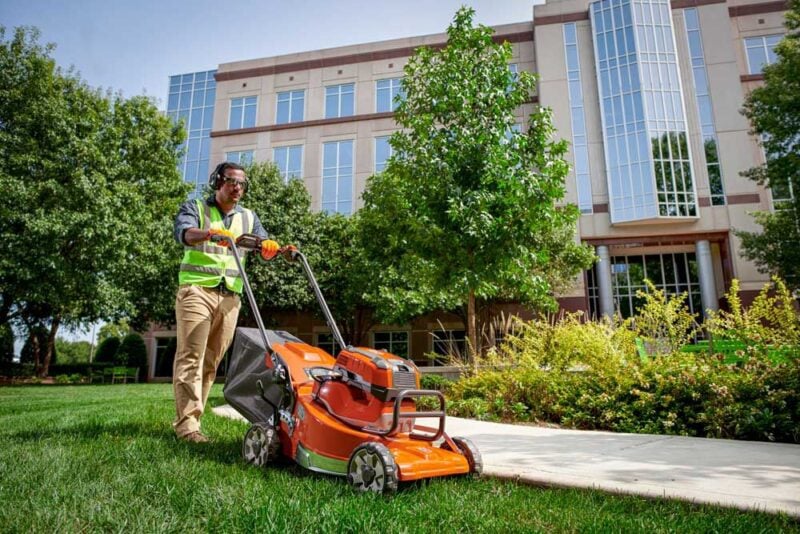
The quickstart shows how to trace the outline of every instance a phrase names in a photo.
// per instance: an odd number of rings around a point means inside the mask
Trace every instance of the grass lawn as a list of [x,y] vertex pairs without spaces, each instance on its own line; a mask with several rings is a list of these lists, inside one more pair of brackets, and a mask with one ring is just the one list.
[[[666,501],[608,495],[593,491],[537,488],[488,479],[452,478],[405,486],[393,497],[356,493],[340,478],[312,474],[292,464],[275,465],[263,470],[243,465],[239,451],[246,424],[206,414],[202,425],[214,442],[200,446],[175,441],[170,424],[173,412],[170,384],[136,385],[0,387],[0,532],[166,531],[265,532],[553,532],[800,532],[800,524],[787,517]],[[214,386],[210,404],[223,404],[220,386]]]

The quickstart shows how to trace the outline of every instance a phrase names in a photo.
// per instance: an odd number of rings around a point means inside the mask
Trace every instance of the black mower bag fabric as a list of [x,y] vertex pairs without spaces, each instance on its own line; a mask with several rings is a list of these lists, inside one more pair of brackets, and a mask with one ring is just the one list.
[[[234,340],[230,364],[223,392],[225,400],[251,423],[266,423],[271,421],[274,412],[273,405],[281,406],[282,388],[276,384],[272,370],[267,367],[265,361],[267,349],[257,328],[237,328]],[[267,330],[267,335],[271,344],[302,341],[286,332]]]

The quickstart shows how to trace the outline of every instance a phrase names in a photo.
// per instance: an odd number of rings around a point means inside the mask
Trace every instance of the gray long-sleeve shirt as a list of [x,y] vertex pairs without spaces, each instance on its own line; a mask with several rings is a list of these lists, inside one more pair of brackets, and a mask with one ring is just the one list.
[[[195,200],[189,200],[182,204],[175,219],[174,226],[174,237],[177,242],[187,247],[184,237],[186,230],[190,228],[200,228],[200,215],[197,209],[197,205]],[[263,226],[257,214],[252,212],[254,219],[252,232],[263,239],[267,239],[268,235]],[[228,214],[223,214],[223,224],[226,229],[230,228],[233,215],[243,211],[242,207],[237,204]],[[216,201],[214,196],[210,196],[204,201],[210,206],[216,206]]]

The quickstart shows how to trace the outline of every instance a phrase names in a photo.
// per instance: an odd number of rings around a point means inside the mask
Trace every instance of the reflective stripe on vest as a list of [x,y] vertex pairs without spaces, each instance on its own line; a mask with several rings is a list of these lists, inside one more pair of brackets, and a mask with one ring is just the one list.
[[[210,241],[204,241],[194,246],[184,247],[185,253],[180,267],[179,278],[179,284],[183,285],[187,284],[208,287],[214,287],[220,284],[224,276],[226,288],[241,294],[243,283],[231,250],[227,247],[220,246]],[[201,200],[196,200],[200,221],[200,229],[224,229],[223,217],[218,209],[209,205]],[[231,224],[229,230],[237,238],[244,233],[251,233],[254,219],[250,210],[245,209],[232,215]],[[242,255],[241,259],[243,268],[245,259]]]

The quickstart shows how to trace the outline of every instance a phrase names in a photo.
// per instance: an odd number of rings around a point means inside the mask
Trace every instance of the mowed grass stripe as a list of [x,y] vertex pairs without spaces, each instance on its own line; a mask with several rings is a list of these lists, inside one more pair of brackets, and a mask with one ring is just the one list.
[[[343,479],[310,473],[287,461],[263,470],[244,465],[240,458],[241,439],[248,425],[209,414],[203,419],[204,431],[215,440],[206,446],[176,442],[170,425],[174,411],[170,384],[140,384],[136,385],[0,387],[0,532],[81,531],[173,532],[184,531],[247,532],[665,532],[685,531],[724,532],[799,532],[798,523],[788,517],[675,502],[609,495],[594,491],[538,488],[489,479],[455,478],[433,480],[404,487],[393,497],[355,493]],[[221,386],[214,387],[210,404],[222,404]]]

